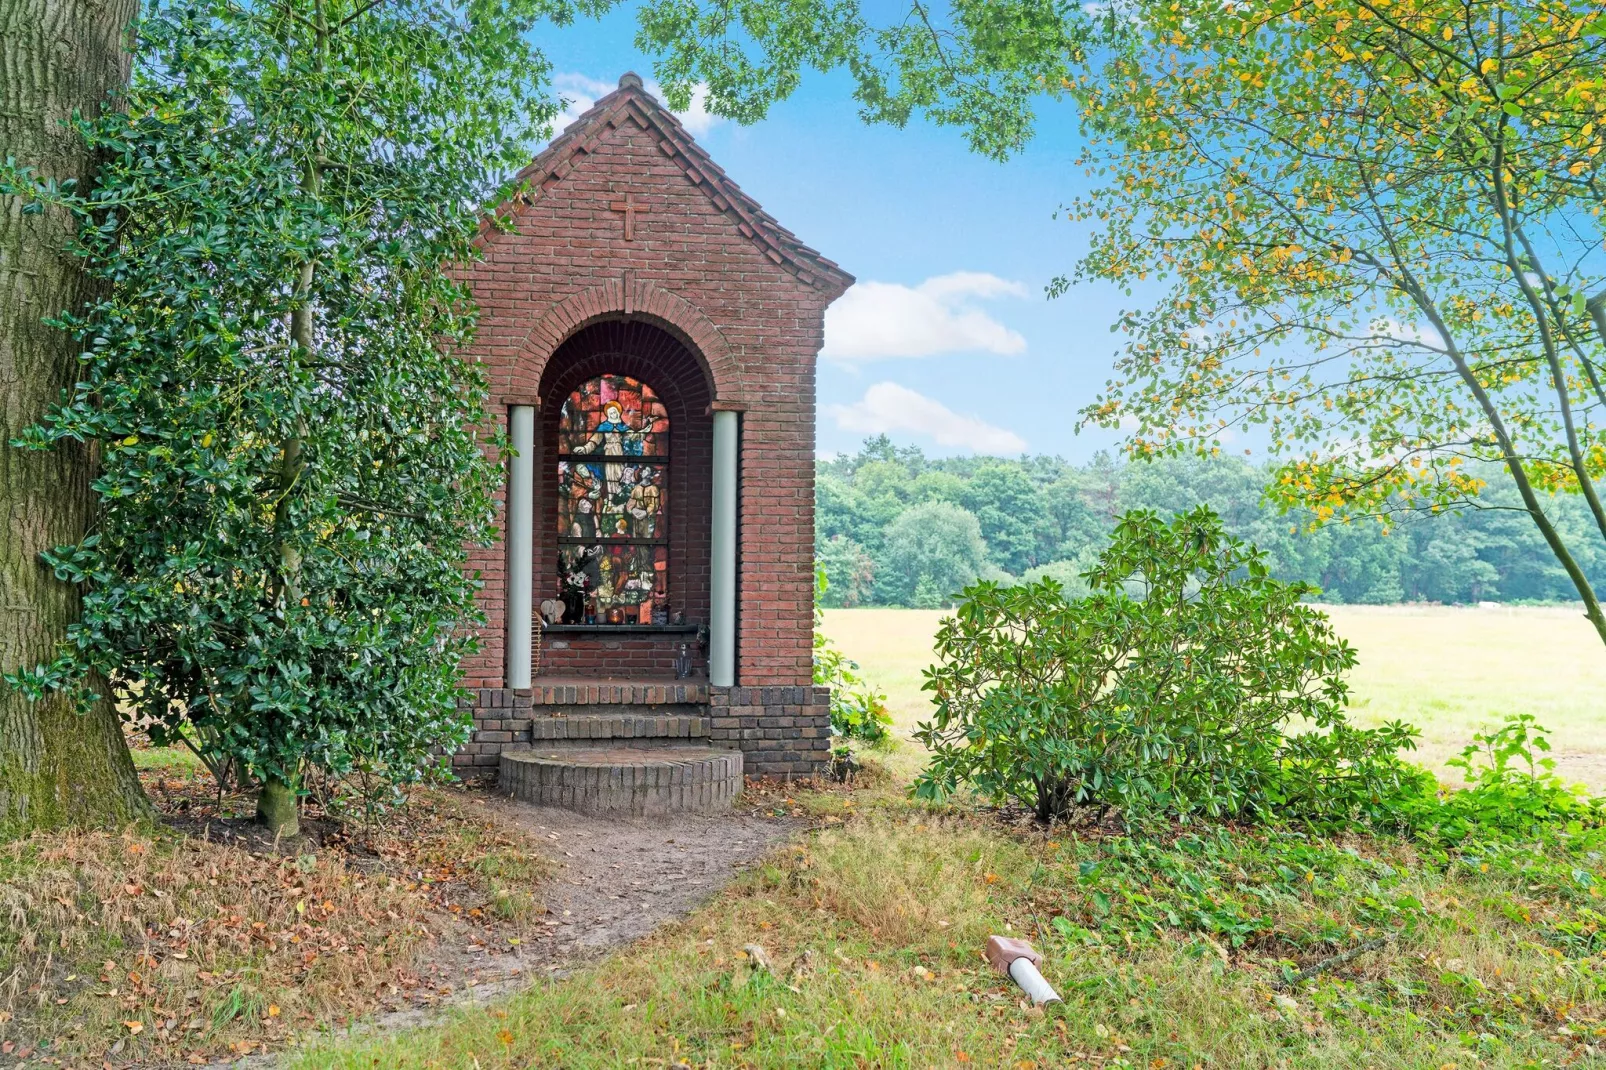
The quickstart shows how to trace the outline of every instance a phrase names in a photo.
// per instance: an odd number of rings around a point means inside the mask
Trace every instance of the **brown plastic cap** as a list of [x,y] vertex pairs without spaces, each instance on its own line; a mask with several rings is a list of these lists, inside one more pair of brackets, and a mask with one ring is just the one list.
[[1031,947],[1026,941],[1010,937],[991,935],[987,941],[985,951],[988,961],[1002,973],[1007,975],[1011,964],[1018,959],[1026,958],[1034,965],[1042,963],[1042,956]]

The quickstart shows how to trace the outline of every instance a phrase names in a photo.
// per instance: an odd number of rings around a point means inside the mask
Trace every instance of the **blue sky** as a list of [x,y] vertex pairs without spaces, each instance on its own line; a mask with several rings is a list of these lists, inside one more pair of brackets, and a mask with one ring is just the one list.
[[[1024,154],[1000,165],[968,152],[958,131],[916,122],[902,130],[860,122],[846,77],[813,75],[762,123],[744,127],[698,110],[681,118],[737,183],[799,237],[851,271],[860,282],[828,314],[826,350],[820,361],[818,447],[821,452],[852,451],[867,434],[881,432],[933,454],[1051,452],[1077,461],[1116,443],[1115,435],[1097,429],[1075,433],[1076,411],[1096,394],[1109,375],[1119,338],[1108,330],[1118,311],[1132,303],[1111,287],[1081,286],[1050,302],[1043,288],[1057,274],[1068,273],[1085,246],[1085,231],[1054,213],[1087,182],[1073,164],[1078,143],[1069,108],[1045,101],[1037,137]],[[651,81],[651,59],[634,48],[634,11],[629,5],[601,21],[538,32],[537,39],[553,63],[556,85],[578,112],[632,69]]]

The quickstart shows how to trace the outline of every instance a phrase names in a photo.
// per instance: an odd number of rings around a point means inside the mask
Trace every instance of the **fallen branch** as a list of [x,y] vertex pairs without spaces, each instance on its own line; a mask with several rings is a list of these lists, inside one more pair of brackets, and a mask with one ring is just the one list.
[[1320,960],[1289,978],[1275,982],[1272,987],[1280,991],[1292,988],[1322,973],[1345,964],[1371,951],[1381,948],[1394,940],[1397,934],[1390,933],[1381,937],[1366,941],[1344,952]]

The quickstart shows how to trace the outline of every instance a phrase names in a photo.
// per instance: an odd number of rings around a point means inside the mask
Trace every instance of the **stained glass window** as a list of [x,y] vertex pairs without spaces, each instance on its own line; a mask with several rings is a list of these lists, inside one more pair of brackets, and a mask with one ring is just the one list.
[[667,509],[669,422],[665,408],[649,385],[626,375],[606,374],[583,383],[566,400],[559,418],[558,467],[558,586],[566,623],[663,624],[667,619]]

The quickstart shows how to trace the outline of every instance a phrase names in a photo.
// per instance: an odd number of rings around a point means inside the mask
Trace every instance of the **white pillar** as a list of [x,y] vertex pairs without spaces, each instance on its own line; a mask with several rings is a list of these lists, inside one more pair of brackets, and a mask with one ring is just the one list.
[[511,688],[531,687],[532,648],[534,512],[535,432],[534,406],[517,404],[510,409],[510,436],[513,453],[508,468],[506,540],[509,554],[506,591],[507,686]]
[[739,417],[735,411],[714,411],[713,419],[712,520],[710,576],[711,603],[709,637],[710,644],[709,661],[710,683],[716,686],[734,686],[736,674],[737,578],[737,522]]

